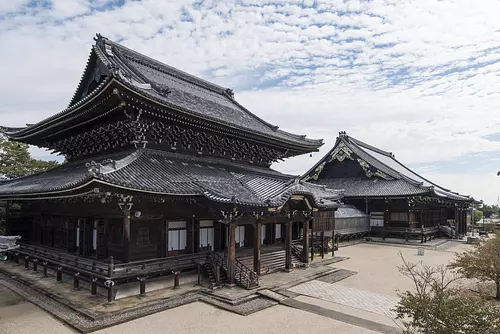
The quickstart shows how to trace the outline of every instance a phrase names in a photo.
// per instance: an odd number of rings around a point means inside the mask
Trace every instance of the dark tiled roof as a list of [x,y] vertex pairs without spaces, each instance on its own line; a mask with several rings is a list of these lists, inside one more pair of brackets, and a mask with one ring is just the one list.
[[[235,100],[231,90],[212,83],[155,60],[103,37],[99,36],[93,48],[80,83],[68,107],[64,110],[34,125],[21,128],[3,128],[4,132],[14,139],[19,139],[31,134],[35,129],[39,130],[47,124],[72,112],[95,95],[114,78],[134,91],[162,104],[185,113],[255,135],[264,137],[296,146],[298,151],[313,151],[323,144],[322,140],[310,139],[303,135],[297,135],[281,130],[276,126],[268,123],[246,109]],[[106,71],[110,73],[102,83],[86,96],[82,95],[88,81],[94,77],[94,66],[100,67],[99,73]]]
[[[103,39],[105,44],[111,46],[112,57],[108,51],[103,53],[109,62],[117,66],[125,75],[130,77],[129,83],[135,81],[139,84],[133,85],[139,92],[153,97],[169,105],[181,108],[202,117],[266,135],[309,146],[322,146],[322,140],[309,139],[304,136],[292,134],[281,130],[261,119],[236,102],[229,89],[214,84],[167,65],[107,39]],[[166,87],[170,91],[166,96],[159,93],[155,87]]]
[[297,177],[289,176],[267,168],[241,165],[220,159],[200,158],[153,150],[143,149],[116,156],[95,158],[97,162],[112,158],[112,162],[108,162],[92,173],[85,164],[89,161],[66,164],[43,173],[8,182],[0,185],[0,196],[25,195],[55,191],[70,190],[77,186],[93,181],[137,191],[164,195],[187,196],[204,196],[214,201],[260,207],[283,205],[293,194],[304,194],[313,197],[317,206],[322,207],[336,205],[336,201],[341,198],[341,193],[327,190],[325,187],[299,181]]
[[344,204],[339,207],[335,213],[335,217],[336,219],[349,218],[368,217],[367,216],[363,211],[359,210],[353,206]]
[[392,153],[384,151],[348,136],[345,132],[341,132],[334,147],[316,164],[301,178],[308,180],[319,168],[331,159],[331,155],[340,144],[352,152],[354,159],[361,159],[367,163],[372,172],[378,171],[384,173],[385,177],[374,175],[365,179],[359,180],[351,178],[334,178],[330,175],[327,179],[323,179],[320,172],[317,183],[325,184],[334,189],[344,189],[346,197],[353,196],[397,196],[422,194],[426,194],[457,201],[465,201],[470,202],[475,201],[473,198],[453,192],[438,185],[430,181],[419,175],[398,161]]
[[404,180],[386,180],[378,178],[370,179],[340,178],[333,179],[321,179],[316,182],[325,185],[330,189],[343,190],[346,197],[364,197],[368,196],[372,197],[383,196],[391,196],[414,195],[429,193],[429,190],[412,184]]

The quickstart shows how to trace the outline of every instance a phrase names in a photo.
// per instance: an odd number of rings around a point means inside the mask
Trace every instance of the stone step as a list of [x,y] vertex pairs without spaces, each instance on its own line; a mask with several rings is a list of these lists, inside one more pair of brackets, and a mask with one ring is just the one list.
[[267,298],[278,302],[282,302],[283,300],[288,299],[288,297],[278,293],[272,291],[268,289],[263,289],[256,292],[256,293],[262,296]]

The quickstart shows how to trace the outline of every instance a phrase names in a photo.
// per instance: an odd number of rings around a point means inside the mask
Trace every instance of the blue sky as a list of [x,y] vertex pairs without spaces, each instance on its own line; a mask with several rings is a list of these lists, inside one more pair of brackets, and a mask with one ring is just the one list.
[[[258,115],[286,130],[326,140],[320,153],[291,159],[274,167],[294,175],[304,172],[332,146],[339,131],[343,131],[363,141],[395,153],[398,159],[446,187],[495,204],[500,193],[500,178],[495,176],[500,167],[500,51],[500,2],[491,0],[472,1],[422,0],[417,1],[261,0],[202,1],[198,0],[140,1],[118,0],[12,0],[0,2],[0,78],[0,124],[17,126],[38,121],[63,109],[69,101],[82,73],[96,32],[176,67],[234,89],[237,100]],[[44,150],[32,149],[34,155],[48,158]]]

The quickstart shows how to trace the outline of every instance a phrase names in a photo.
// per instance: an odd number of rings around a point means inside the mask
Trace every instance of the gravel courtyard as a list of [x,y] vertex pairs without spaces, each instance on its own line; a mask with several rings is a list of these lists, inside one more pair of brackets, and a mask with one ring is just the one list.
[[[312,281],[289,289],[301,295],[295,299],[327,309],[351,314],[364,319],[394,326],[394,322],[383,312],[373,312],[373,304],[364,299],[371,298],[378,303],[389,303],[397,298],[397,291],[411,288],[411,282],[399,273],[397,267],[401,263],[399,252],[409,261],[414,262],[422,261],[429,265],[446,264],[454,258],[455,253],[464,251],[468,246],[463,244],[457,244],[443,251],[425,250],[425,256],[417,256],[416,248],[408,248],[375,244],[359,244],[339,249],[336,255],[350,257],[349,260],[331,265],[336,267],[356,271],[358,274],[331,285],[331,289],[324,283],[316,284]],[[319,315],[281,305],[275,306],[245,317],[224,311],[200,302],[196,302],[185,306],[151,315],[103,330],[95,333],[191,333],[268,333],[287,332],[300,333],[304,332],[315,333],[327,332],[350,333],[376,333],[373,331]],[[43,333],[72,333],[72,330],[36,306],[23,300],[0,285],[0,334]],[[315,296],[315,286],[330,290]],[[345,294],[343,301],[338,294]]]

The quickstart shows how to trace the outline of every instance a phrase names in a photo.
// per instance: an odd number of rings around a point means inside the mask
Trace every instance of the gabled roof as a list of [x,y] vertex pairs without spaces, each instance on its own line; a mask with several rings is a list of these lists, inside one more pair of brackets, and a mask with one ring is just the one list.
[[79,161],[67,163],[45,172],[13,180],[0,184],[0,198],[45,198],[58,197],[87,191],[101,185],[105,185],[122,189],[150,194],[170,196],[201,196],[216,202],[236,204],[255,207],[280,207],[293,195],[307,195],[313,198],[317,207],[334,207],[342,196],[340,192],[330,190],[325,187],[304,182],[297,177],[283,174],[267,168],[235,164],[221,159],[211,158],[203,158],[147,149],[140,149],[101,157],[98,162]]
[[250,134],[264,137],[293,145],[297,145],[308,152],[313,151],[323,144],[323,140],[309,139],[304,135],[297,135],[281,130],[276,126],[268,123],[251,112],[236,101],[231,89],[225,88],[182,71],[127,48],[98,34],[87,63],[84,73],[67,109],[38,123],[22,128],[12,128],[4,127],[3,131],[15,140],[20,140],[33,131],[73,111],[86,103],[101,90],[105,89],[112,79],[117,81],[131,90],[146,98],[183,113],[202,119],[243,131]]
[[[382,150],[349,136],[344,131],[340,133],[333,148],[301,178],[326,185],[330,188],[343,190],[346,197],[406,196],[413,195],[430,195],[439,198],[444,198],[455,201],[461,201],[474,202],[475,200],[469,196],[457,193],[443,187],[421,176],[397,160],[393,153]],[[352,178],[322,177],[321,173],[326,165],[334,160],[343,161],[347,159],[357,161],[365,172],[367,177],[362,179]]]

